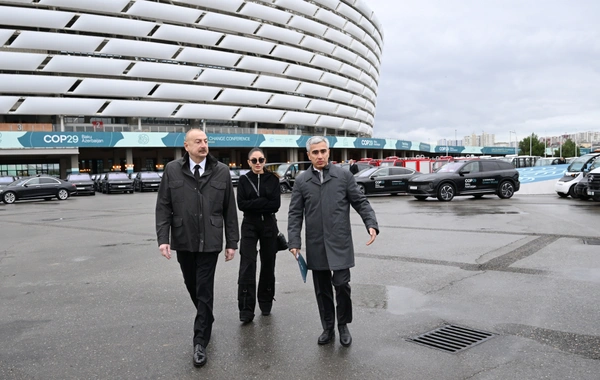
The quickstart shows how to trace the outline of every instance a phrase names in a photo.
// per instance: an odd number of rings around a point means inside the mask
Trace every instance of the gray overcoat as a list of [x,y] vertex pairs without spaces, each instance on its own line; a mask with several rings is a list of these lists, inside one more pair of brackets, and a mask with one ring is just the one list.
[[306,248],[305,252],[308,268],[312,270],[339,270],[353,267],[355,263],[349,211],[351,205],[361,217],[367,229],[374,228],[379,233],[377,220],[374,212],[366,196],[360,192],[354,177],[349,171],[329,163],[323,170],[324,174],[323,184],[320,183],[319,174],[311,167],[296,177],[290,201],[288,217],[288,248],[302,248],[301,232],[304,218],[306,222],[305,231]]

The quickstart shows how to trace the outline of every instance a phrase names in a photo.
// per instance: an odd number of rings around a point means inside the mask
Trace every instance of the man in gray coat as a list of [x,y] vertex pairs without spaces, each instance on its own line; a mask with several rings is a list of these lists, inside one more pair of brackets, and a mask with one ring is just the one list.
[[165,167],[157,197],[155,217],[157,238],[160,252],[165,258],[170,259],[172,249],[177,251],[177,259],[180,265],[186,287],[197,310],[194,325],[193,352],[193,362],[195,366],[203,366],[207,360],[205,351],[210,339],[214,319],[213,310],[214,278],[218,255],[223,249],[223,229],[225,229],[225,260],[230,261],[234,256],[239,237],[236,203],[228,166],[218,161],[208,153],[208,138],[201,129],[192,129],[186,133],[184,145],[187,152],[183,158],[169,162]]
[[307,267],[312,270],[313,283],[323,329],[317,343],[321,345],[330,343],[334,337],[336,310],[334,306],[332,284],[335,289],[338,328],[340,335],[340,343],[346,347],[350,345],[352,340],[347,324],[352,322],[352,312],[350,278],[350,268],[355,265],[349,210],[351,205],[361,217],[370,236],[367,246],[373,243],[379,231],[375,214],[367,198],[358,188],[353,175],[340,167],[329,164],[329,142],[324,136],[313,136],[306,143],[308,157],[313,164],[310,168],[296,177],[290,201],[288,219],[288,247],[297,260],[301,245],[301,232],[304,218],[306,222],[305,233]]

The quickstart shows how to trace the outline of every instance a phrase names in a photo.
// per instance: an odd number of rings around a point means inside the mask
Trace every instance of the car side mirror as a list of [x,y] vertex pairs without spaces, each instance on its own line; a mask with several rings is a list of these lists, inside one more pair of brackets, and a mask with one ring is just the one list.
[[372,176],[371,175],[370,180],[375,180],[375,178],[376,177]]
[[470,174],[470,171],[462,171],[462,170],[458,173],[461,175]]

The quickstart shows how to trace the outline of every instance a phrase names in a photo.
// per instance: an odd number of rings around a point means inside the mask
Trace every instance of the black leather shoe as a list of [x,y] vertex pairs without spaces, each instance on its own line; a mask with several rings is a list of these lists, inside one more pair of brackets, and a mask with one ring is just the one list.
[[240,312],[240,321],[244,323],[245,324],[247,324],[253,321],[254,317],[254,314],[250,312]]
[[325,329],[319,337],[318,340],[318,344],[320,345],[324,345],[329,343],[334,339],[335,335],[335,333],[333,329]]
[[195,367],[201,367],[205,365],[207,361],[207,357],[206,355],[205,348],[200,344],[196,344],[194,347],[193,362]]
[[262,316],[268,316],[272,313],[269,311],[263,311],[261,312]]
[[345,325],[339,325],[338,328],[340,335],[340,343],[345,347],[346,347],[350,346],[352,342],[352,338],[348,328],[347,325],[343,324]]

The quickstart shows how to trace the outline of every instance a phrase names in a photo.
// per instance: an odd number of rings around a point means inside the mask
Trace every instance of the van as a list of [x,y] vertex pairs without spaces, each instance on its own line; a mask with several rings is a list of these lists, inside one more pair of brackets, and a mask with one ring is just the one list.
[[566,197],[570,196],[573,198],[577,198],[576,189],[576,185],[585,178],[587,181],[587,174],[596,160],[600,157],[600,153],[591,153],[576,158],[569,165],[563,177],[558,180],[555,185],[555,190],[560,197]]

